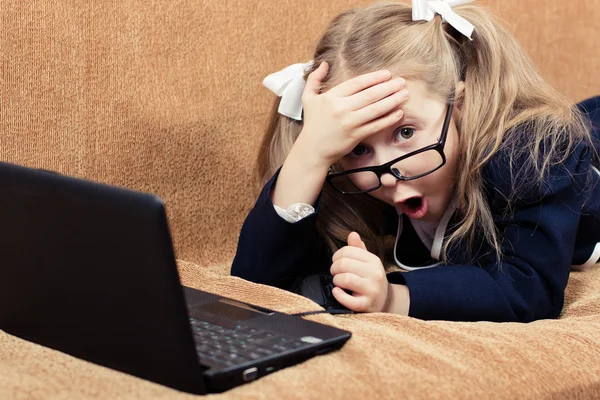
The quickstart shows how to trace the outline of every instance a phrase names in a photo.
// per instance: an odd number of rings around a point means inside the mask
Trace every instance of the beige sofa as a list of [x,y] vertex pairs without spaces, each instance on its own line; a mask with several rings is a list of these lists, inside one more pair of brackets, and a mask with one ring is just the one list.
[[[183,283],[285,312],[316,310],[319,306],[297,295],[228,276],[241,224],[258,193],[251,180],[253,163],[274,96],[261,85],[262,77],[289,64],[310,60],[315,42],[328,21],[342,9],[371,3],[363,0],[303,1],[132,0],[126,1],[3,0],[0,6],[0,159],[156,193],[166,201]],[[353,337],[340,351],[313,359],[215,397],[226,398],[525,398],[600,398],[600,268],[570,275],[565,309],[560,319],[524,324],[426,322],[396,315],[370,314],[347,316],[316,315],[308,318],[352,331]],[[506,21],[548,80],[575,101],[600,93],[600,0],[527,2],[497,0],[483,3]],[[37,345],[0,331],[0,399],[184,399],[189,395],[98,366]]]

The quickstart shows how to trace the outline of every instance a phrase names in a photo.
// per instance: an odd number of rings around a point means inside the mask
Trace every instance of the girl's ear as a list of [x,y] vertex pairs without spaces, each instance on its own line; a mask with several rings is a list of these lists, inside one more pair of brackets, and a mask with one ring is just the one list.
[[453,114],[456,120],[460,119],[461,114],[462,112],[462,108],[464,103],[465,85],[464,81],[459,81],[456,85],[455,89],[455,93],[454,97],[455,101],[453,110],[454,110]]

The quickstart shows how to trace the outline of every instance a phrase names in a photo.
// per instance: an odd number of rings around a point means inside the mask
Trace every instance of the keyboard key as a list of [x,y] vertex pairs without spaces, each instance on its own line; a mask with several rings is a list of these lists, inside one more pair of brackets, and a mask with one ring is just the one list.
[[272,350],[264,348],[257,348],[255,351],[260,354],[264,356],[269,356],[275,354]]
[[253,352],[249,352],[251,353],[245,353],[246,356],[252,360],[260,359],[264,356],[259,353]]
[[276,333],[250,327],[240,324],[226,327],[193,318],[189,319],[195,339],[197,352],[201,357],[230,366],[256,360],[306,345],[292,337],[277,335]]

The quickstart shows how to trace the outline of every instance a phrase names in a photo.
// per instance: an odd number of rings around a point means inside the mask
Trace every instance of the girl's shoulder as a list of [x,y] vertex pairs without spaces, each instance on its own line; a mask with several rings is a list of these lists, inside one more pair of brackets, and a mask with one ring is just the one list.
[[[510,141],[502,145],[490,158],[481,171],[482,183],[492,209],[518,205],[520,203],[530,204],[541,201],[543,198],[573,185],[583,187],[577,189],[582,191],[591,175],[591,159],[594,152],[589,142],[583,141],[568,144],[554,143],[541,143],[536,147],[522,144],[528,137],[526,128],[521,128],[512,133]],[[565,146],[558,151],[555,146]],[[554,153],[549,157],[549,150]]]

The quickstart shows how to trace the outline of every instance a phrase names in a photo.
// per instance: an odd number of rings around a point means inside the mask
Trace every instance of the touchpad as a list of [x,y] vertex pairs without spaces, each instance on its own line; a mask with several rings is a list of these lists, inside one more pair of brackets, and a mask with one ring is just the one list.
[[242,321],[257,317],[259,316],[272,314],[275,313],[271,310],[239,302],[229,299],[221,299],[218,301],[192,307],[193,310],[197,310],[201,312],[210,314],[229,319]]

